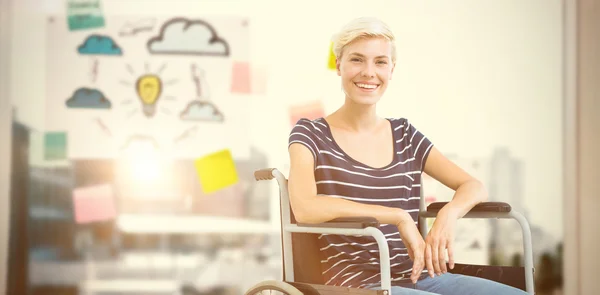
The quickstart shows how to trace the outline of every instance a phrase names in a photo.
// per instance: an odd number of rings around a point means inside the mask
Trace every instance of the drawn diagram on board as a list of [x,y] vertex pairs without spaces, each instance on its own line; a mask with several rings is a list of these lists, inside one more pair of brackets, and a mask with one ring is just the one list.
[[[132,15],[128,16],[111,16],[110,26],[88,32],[72,33],[59,23],[56,16],[50,16],[47,25],[49,40],[47,54],[49,62],[46,73],[48,78],[47,130],[66,130],[74,139],[69,157],[109,157],[121,154],[121,148],[129,142],[144,138],[153,145],[160,145],[161,153],[177,155],[177,157],[194,157],[199,153],[204,153],[216,148],[234,147],[238,156],[243,157],[247,155],[246,136],[231,138],[222,135],[235,133],[237,126],[244,125],[244,101],[235,101],[239,97],[231,95],[232,62],[251,60],[247,51],[249,47],[248,22],[245,18],[201,17],[174,15],[164,17],[152,15],[144,16]],[[55,72],[64,72],[59,78]]]
[[92,62],[90,76],[92,83],[95,83],[97,79],[98,75],[98,70],[99,66],[98,59],[93,57]]
[[101,130],[109,136],[112,137],[112,133],[105,123],[103,122],[101,118],[95,118],[95,120],[94,120],[99,126]]
[[125,143],[121,148],[121,151],[130,150],[139,150],[139,148],[134,147],[137,146],[142,146],[144,145],[152,147],[155,151],[159,149],[159,145],[155,138],[151,137],[151,136],[139,134],[135,134],[130,136]]
[[191,69],[192,79],[196,87],[196,100],[191,101],[180,114],[180,118],[185,121],[197,121],[220,122],[224,122],[224,117],[220,110],[218,110],[214,104],[210,101],[207,89],[207,84],[204,75],[204,71],[200,69],[194,64],[192,64]]
[[186,107],[180,114],[180,118],[185,121],[197,121],[220,122],[224,122],[224,116],[212,103],[204,101],[191,101]]
[[[160,75],[167,65],[163,64],[156,73],[150,73],[148,64],[146,62],[145,67],[145,73],[140,75],[137,79],[135,83],[123,80],[121,82],[123,85],[134,88],[138,98],[142,106],[142,111],[145,116],[149,118],[153,117],[156,113],[157,104],[163,92],[163,87],[177,83],[178,79],[175,79],[163,82]],[[127,69],[130,74],[134,76],[136,75],[131,65],[127,64]],[[170,114],[171,112],[165,108],[161,108],[163,113]],[[130,104],[133,100],[127,100],[122,103],[124,105]],[[168,95],[167,100],[174,100],[174,97]],[[136,110],[130,112],[130,117],[137,112]]]
[[82,44],[77,47],[77,53],[84,55],[117,55],[119,56],[124,54],[122,50],[111,37],[105,35],[93,34],[88,36]]
[[[93,84],[96,82],[98,75],[99,62],[96,56],[100,55],[115,56],[120,56],[124,53],[122,50],[111,37],[105,35],[93,34],[87,37],[77,48],[77,52],[82,55],[89,55],[94,56],[91,60],[90,78]],[[88,108],[104,108],[110,108],[110,102],[108,102],[108,107],[107,107],[105,102],[100,103],[90,100],[94,106],[88,105]],[[89,94],[85,92],[86,88],[81,88],[77,91],[82,90],[84,91],[80,93],[75,93],[79,96]],[[78,106],[74,106],[67,103],[67,107],[85,107],[77,103]],[[86,98],[81,101],[86,101],[92,98]],[[104,97],[100,92],[100,98]],[[92,96],[96,95],[94,92]],[[97,107],[99,106],[105,106],[103,107]]]
[[189,138],[190,137],[197,131],[198,127],[199,126],[194,126],[188,129],[187,129],[179,135],[173,140],[175,144],[179,143],[185,139]]
[[104,94],[100,90],[84,87],[82,87],[77,89],[69,99],[65,103],[68,108],[73,108],[96,109],[110,109],[112,104],[111,104],[110,100],[106,98]]
[[120,29],[119,34],[122,37],[134,36],[141,32],[151,32],[154,28],[157,19],[151,18],[142,19],[134,22],[128,22]]
[[197,66],[196,64],[192,64],[191,66],[192,78],[193,81],[196,89],[196,99],[209,99],[210,96],[208,90],[208,85],[206,82],[205,75],[205,71]]
[[147,42],[147,49],[152,54],[198,55],[211,56],[222,56],[226,57],[230,55],[230,51],[228,42],[220,37],[212,25],[205,21],[201,20],[191,20],[184,18],[174,18],[167,21],[162,25],[159,35],[151,38]]

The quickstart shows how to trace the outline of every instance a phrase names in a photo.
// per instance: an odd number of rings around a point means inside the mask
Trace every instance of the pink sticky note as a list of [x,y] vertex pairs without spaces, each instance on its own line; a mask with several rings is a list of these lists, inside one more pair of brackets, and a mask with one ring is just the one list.
[[314,101],[314,102],[298,105],[292,106],[290,109],[290,120],[291,126],[295,125],[299,119],[304,118],[312,120],[325,116],[324,108],[321,101]]
[[238,93],[247,94],[251,93],[250,68],[249,63],[245,62],[234,62],[232,72],[232,78],[231,93]]
[[72,194],[73,198],[74,210],[76,223],[86,223],[110,220],[117,216],[114,198],[114,193],[111,185],[107,184],[103,185],[98,185],[74,189]]

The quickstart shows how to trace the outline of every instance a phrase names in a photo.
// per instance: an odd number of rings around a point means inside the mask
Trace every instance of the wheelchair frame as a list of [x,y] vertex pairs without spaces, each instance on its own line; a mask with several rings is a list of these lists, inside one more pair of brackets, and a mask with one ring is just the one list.
[[[348,294],[390,294],[391,284],[389,249],[384,234],[376,227],[378,223],[374,218],[366,217],[336,219],[329,222],[318,224],[296,224],[292,223],[290,202],[286,177],[274,167],[255,171],[255,180],[267,180],[276,179],[279,187],[281,216],[282,238],[282,251],[284,267],[284,281],[288,283],[294,283],[294,272],[292,242],[292,233],[330,234],[372,236],[379,246],[380,260],[381,291],[369,290],[363,293],[357,289],[349,292],[350,288],[345,288]],[[485,202],[477,205],[462,218],[491,218],[514,219],[520,224],[523,236],[525,287],[528,294],[534,294],[534,272],[531,234],[529,224],[523,215],[515,211],[506,203],[494,202]],[[428,231],[426,218],[435,218],[440,209],[447,203],[443,202],[432,203],[426,209],[424,197],[421,192],[419,220],[420,231],[424,238]],[[342,294],[332,290],[339,287],[332,287],[331,291],[320,292],[314,289],[314,285],[297,283],[293,287],[307,287],[317,294]],[[270,281],[257,284],[254,288],[269,285],[282,289],[282,283]],[[304,293],[293,291],[291,295]],[[330,289],[323,285],[321,290]]]

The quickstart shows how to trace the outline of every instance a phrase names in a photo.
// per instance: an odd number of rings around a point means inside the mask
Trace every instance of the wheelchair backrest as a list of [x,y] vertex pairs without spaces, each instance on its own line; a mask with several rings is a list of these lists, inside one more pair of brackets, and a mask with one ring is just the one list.
[[[320,249],[318,245],[318,234],[300,233],[292,233],[292,245],[294,277],[294,281],[298,282],[321,285],[325,283],[323,279],[320,260]],[[290,215],[293,223],[297,223],[290,207]],[[285,264],[283,268],[285,271]]]

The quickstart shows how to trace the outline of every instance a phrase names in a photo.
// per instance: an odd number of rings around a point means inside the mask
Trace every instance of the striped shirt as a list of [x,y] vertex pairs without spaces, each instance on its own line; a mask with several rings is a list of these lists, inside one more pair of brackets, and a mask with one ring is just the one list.
[[[290,133],[288,146],[295,143],[303,144],[311,151],[315,162],[314,172],[317,188],[317,194],[344,199],[366,204],[373,204],[401,208],[410,214],[416,224],[418,220],[421,176],[426,159],[433,144],[405,118],[389,119],[393,132],[395,157],[389,165],[381,168],[373,168],[351,158],[336,144],[328,124],[324,118],[309,120],[304,118],[299,120]],[[320,235],[318,240],[320,246],[322,274],[327,285],[331,285],[358,288],[369,287],[380,283],[379,251],[374,238],[336,235]],[[380,229],[387,239],[390,252],[390,258],[392,285],[400,283],[410,283],[410,274],[412,270],[412,263],[396,226],[389,224],[381,224]]]

